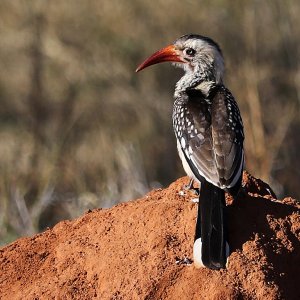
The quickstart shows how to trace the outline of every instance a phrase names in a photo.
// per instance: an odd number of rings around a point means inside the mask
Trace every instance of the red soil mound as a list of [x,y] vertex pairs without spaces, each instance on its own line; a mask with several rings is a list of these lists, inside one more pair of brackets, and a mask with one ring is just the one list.
[[54,228],[29,238],[22,238],[0,250],[0,289],[1,299],[183,299],[300,299],[300,290],[298,286],[300,260],[299,251],[300,216],[298,203],[290,198],[279,201],[270,196],[270,188],[264,183],[244,174],[245,192],[232,204],[228,206],[231,253],[227,270],[215,271],[207,269],[196,269],[191,263],[196,212],[197,206],[190,201],[191,195],[183,194],[181,187],[189,181],[187,177],[178,180],[166,189],[154,190],[139,200],[120,204],[110,209],[98,209],[87,213],[77,220],[60,222]]

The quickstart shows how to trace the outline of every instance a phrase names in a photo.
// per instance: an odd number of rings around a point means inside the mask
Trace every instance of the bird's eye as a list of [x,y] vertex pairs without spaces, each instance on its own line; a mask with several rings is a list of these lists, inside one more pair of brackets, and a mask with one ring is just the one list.
[[194,56],[196,52],[193,48],[186,48],[184,51],[186,55],[190,56]]

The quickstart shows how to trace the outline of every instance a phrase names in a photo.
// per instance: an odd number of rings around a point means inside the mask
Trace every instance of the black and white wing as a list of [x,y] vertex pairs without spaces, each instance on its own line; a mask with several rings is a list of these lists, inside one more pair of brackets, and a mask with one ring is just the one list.
[[[213,91],[207,98],[199,90],[192,90],[188,91],[188,100],[180,107],[174,109],[174,113],[178,115],[174,117],[174,126],[178,143],[178,148],[180,147],[183,164],[187,164],[194,176],[200,181],[204,178],[211,183],[235,194],[235,187],[239,189],[241,181],[244,162],[243,139],[244,141],[243,126],[238,107],[230,91],[223,86],[216,86]],[[185,165],[185,170],[189,173]]]

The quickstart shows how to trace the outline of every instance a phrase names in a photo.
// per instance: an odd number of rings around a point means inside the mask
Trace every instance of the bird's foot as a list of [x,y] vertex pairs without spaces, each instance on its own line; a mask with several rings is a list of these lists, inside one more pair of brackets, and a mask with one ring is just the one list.
[[190,179],[189,183],[183,186],[183,190],[187,191],[191,191],[197,196],[201,195],[200,194],[200,190],[199,188],[195,188],[193,185],[194,179]]
[[188,184],[185,184],[183,187],[184,190],[189,190],[193,188],[193,183],[194,179],[191,178]]

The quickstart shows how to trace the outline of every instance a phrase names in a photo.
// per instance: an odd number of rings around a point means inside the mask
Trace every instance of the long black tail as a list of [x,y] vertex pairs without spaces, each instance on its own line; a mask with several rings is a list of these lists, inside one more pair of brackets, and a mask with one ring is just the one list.
[[229,250],[227,242],[227,231],[225,211],[225,191],[206,181],[201,183],[201,190],[199,200],[198,215],[196,227],[194,250],[194,261],[197,260],[199,265],[199,255],[203,265],[211,269],[216,269],[225,268],[226,263]]

